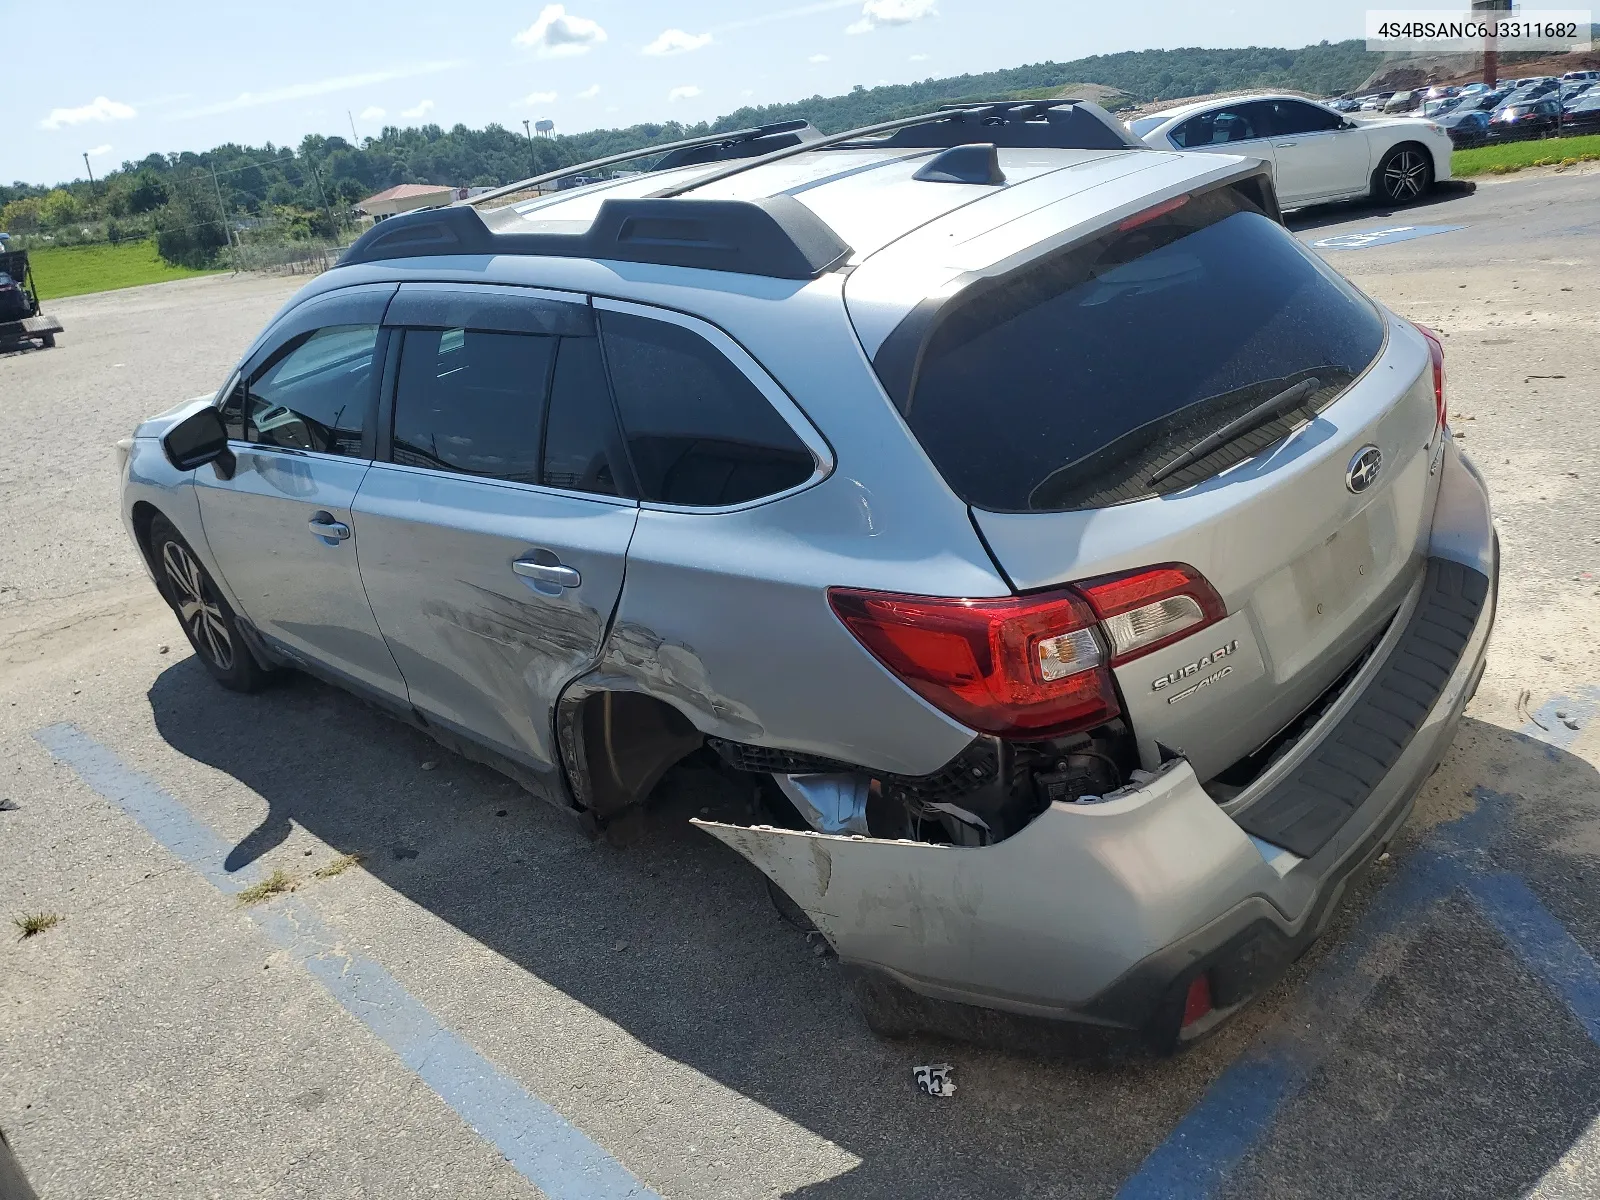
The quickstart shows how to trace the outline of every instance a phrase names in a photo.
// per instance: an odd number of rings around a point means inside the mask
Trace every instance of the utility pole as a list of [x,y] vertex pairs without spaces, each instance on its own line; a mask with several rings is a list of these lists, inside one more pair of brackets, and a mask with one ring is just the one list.
[[227,217],[226,209],[220,189],[214,165],[210,170],[226,240],[231,249],[234,245],[234,238]]
[[525,133],[527,137],[529,154],[528,171],[528,178],[535,176],[538,172],[535,168],[535,157],[533,141],[531,133],[530,121],[525,118],[522,122],[525,128]]
[[307,163],[313,175],[329,225],[330,231],[336,243],[338,239],[338,229],[330,209],[325,192],[320,181],[320,176],[316,169],[315,165],[308,156]]
[[88,152],[84,152],[82,156],[84,160],[92,194],[95,182],[89,160]]

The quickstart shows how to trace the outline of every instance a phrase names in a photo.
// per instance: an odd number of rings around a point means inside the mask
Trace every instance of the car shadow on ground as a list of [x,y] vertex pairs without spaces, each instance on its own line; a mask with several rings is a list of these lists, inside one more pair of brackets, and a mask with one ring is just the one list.
[[1419,218],[1417,222],[1450,216],[1445,210],[1454,202],[1476,194],[1476,185],[1470,181],[1452,181],[1437,185],[1419,201],[1401,206],[1385,204],[1369,199],[1355,200],[1312,206],[1285,214],[1284,225],[1293,232],[1304,232],[1364,219],[1386,220]]
[[[271,851],[297,823],[339,851],[364,853],[365,868],[390,888],[617,1025],[639,1040],[860,1157],[859,1167],[796,1192],[809,1197],[1110,1196],[1234,1059],[1272,1023],[1384,879],[1382,867],[1358,888],[1348,912],[1280,985],[1213,1038],[1171,1061],[1132,1055],[1091,1061],[1047,1060],[928,1040],[885,1042],[866,1030],[840,968],[770,905],[762,878],[741,859],[686,823],[696,812],[740,819],[751,798],[707,770],[670,775],[623,847],[586,838],[571,820],[493,772],[468,762],[342,693],[297,675],[255,697],[220,693],[192,658],[166,669],[148,693],[159,732],[173,748],[236,779],[263,798],[269,812],[232,858],[235,867]],[[1474,929],[1474,958],[1466,961],[1428,937],[1415,939],[1345,1039],[1367,1058],[1333,1047],[1306,1095],[1291,1105],[1236,1181],[1243,1195],[1331,1194],[1318,1183],[1332,1167],[1307,1149],[1334,1139],[1351,1150],[1335,1172],[1355,1175],[1349,1194],[1520,1194],[1554,1163],[1600,1108],[1600,1056],[1559,1003],[1484,929]],[[1483,783],[1524,789],[1529,808],[1559,793],[1573,818],[1600,822],[1596,771],[1580,758],[1469,719],[1433,790]],[[955,1063],[960,1094],[949,1102],[917,1094],[911,1068],[929,1060]],[[1389,1108],[1374,1107],[1364,1073],[1386,1053],[1416,1073],[1384,1080]],[[1438,1116],[1424,1132],[1388,1117],[1411,1103]],[[1592,893],[1568,896],[1600,935],[1600,902]],[[1367,1135],[1400,1146],[1387,1160],[1362,1151]],[[1471,1161],[1474,1173],[1458,1189],[1449,1162]],[[1492,1074],[1511,1057],[1541,1070]],[[1471,923],[1446,906],[1424,919]],[[1410,1020],[1417,1011],[1450,1017],[1429,1027]],[[1523,839],[1558,835],[1530,826]],[[1517,1153],[1503,1151],[1513,1129]]]

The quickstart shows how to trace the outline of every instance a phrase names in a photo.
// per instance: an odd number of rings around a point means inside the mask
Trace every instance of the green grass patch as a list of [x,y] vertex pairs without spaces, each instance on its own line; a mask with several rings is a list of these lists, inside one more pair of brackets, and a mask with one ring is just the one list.
[[60,915],[52,913],[37,913],[33,914],[24,914],[13,918],[13,924],[20,932],[20,939],[27,939],[38,935],[52,928],[60,922]]
[[42,306],[55,299],[208,274],[218,272],[171,266],[159,257],[152,240],[105,245],[39,248],[30,251],[30,261]]
[[336,877],[353,867],[358,865],[364,861],[365,855],[359,852],[355,852],[342,855],[314,871],[313,875],[319,879],[327,879]]
[[237,896],[237,900],[240,905],[252,905],[295,889],[297,882],[293,876],[280,868],[273,870],[266,879],[240,891]]
[[1566,138],[1522,141],[1455,151],[1452,156],[1452,173],[1454,177],[1465,178],[1486,173],[1505,174],[1535,166],[1574,165],[1578,162],[1600,160],[1600,134]]

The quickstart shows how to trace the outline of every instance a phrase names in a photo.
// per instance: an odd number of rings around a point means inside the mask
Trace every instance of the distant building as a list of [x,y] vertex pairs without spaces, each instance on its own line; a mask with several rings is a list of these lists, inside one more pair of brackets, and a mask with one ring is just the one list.
[[456,189],[448,186],[424,184],[400,184],[369,197],[358,204],[357,209],[379,221],[395,215],[420,209],[450,204],[456,197]]

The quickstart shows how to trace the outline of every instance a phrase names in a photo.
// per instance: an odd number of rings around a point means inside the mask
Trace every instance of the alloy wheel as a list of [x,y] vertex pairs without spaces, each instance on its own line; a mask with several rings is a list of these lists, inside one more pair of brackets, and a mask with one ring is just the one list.
[[1421,153],[1409,150],[1403,150],[1391,158],[1384,168],[1383,186],[1390,200],[1398,203],[1418,199],[1422,194],[1427,182],[1428,164]]
[[162,549],[163,568],[173,591],[179,617],[197,650],[206,655],[219,670],[227,671],[232,668],[235,654],[233,642],[223,615],[220,602],[203,570],[190,553],[177,542],[168,541]]

